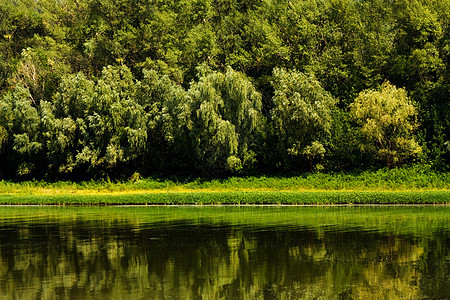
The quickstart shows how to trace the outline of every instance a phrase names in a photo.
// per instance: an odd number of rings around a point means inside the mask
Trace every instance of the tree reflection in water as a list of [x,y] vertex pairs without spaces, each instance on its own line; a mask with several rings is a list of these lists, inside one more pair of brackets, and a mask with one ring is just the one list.
[[104,298],[125,299],[163,298],[216,299],[282,299],[353,298],[360,299],[381,298],[385,299],[406,298],[444,298],[450,295],[449,254],[450,245],[448,207],[424,210],[412,208],[395,212],[360,210],[356,213],[337,208],[328,210],[295,208],[285,211],[256,208],[244,210],[223,207],[218,215],[214,208],[203,209],[200,214],[193,208],[181,213],[173,208],[161,209],[156,213],[150,208],[120,208],[82,210],[58,208],[34,209],[21,217],[24,208],[0,208],[0,286],[2,299]]

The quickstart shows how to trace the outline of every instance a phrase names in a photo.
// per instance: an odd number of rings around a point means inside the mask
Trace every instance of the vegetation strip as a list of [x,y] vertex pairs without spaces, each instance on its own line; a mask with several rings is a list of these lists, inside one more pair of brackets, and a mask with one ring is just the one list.
[[232,177],[225,179],[206,180],[201,178],[196,178],[180,182],[176,180],[148,178],[122,182],[113,182],[104,180],[79,182],[63,181],[52,182],[36,181],[13,182],[9,181],[0,181],[0,204],[9,205],[167,205],[265,205],[272,204],[276,205],[377,204],[448,204],[450,197],[450,177],[448,173],[436,173],[426,168],[409,168],[384,169],[373,172],[365,172],[352,174],[338,173],[333,174],[311,173],[293,177]]
[[0,6],[0,178],[57,180],[61,179],[82,180],[91,178],[136,179],[149,176],[204,176],[210,178],[256,174],[290,174],[300,172],[333,172],[377,169],[383,166],[391,168],[416,163],[418,167],[443,172],[450,171],[450,51],[449,0],[363,0],[228,1],[44,0],[1,0]]
[[180,204],[188,205],[197,204],[212,205],[231,204],[311,204],[315,205],[322,204],[450,204],[450,191],[444,190],[442,191],[397,191],[393,192],[363,191],[269,191],[243,192],[239,191],[219,192],[198,192],[184,193],[176,192],[133,194],[119,194],[85,195],[81,194],[73,195],[66,194],[56,195],[18,195],[6,194],[0,195],[0,204],[21,205],[28,205],[32,204],[39,205],[53,204],[68,205],[118,205],[131,204],[140,205],[163,204],[167,205]]

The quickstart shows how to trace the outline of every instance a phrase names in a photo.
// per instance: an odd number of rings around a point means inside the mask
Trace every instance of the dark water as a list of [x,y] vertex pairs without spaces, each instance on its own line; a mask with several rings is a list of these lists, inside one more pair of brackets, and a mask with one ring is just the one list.
[[333,299],[450,299],[450,207],[97,207],[93,208],[25,207],[0,207],[0,299]]

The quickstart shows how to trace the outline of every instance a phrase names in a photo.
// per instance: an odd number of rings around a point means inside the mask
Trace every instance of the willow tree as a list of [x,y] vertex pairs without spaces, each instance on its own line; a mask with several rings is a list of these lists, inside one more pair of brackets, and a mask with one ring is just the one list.
[[87,79],[82,73],[63,77],[59,90],[52,102],[43,101],[41,107],[43,118],[43,126],[47,140],[48,155],[53,163],[50,167],[60,172],[65,172],[69,173],[75,170],[87,171],[92,174],[109,173],[124,166],[135,163],[144,153],[147,139],[146,116],[142,107],[135,99],[136,84],[130,71],[126,66],[104,68],[102,75],[97,83]]
[[2,157],[2,163],[6,163],[6,167],[11,169],[19,175],[24,175],[28,174],[45,162],[40,155],[43,149],[42,138],[40,130],[41,121],[38,108],[35,104],[28,89],[19,84],[14,89],[5,95],[0,103],[0,144],[4,144],[0,149],[6,156],[6,161]]
[[271,112],[275,130],[279,143],[279,149],[283,158],[285,163],[289,163],[289,158],[302,157],[307,159],[312,167],[313,159],[324,157],[325,149],[323,145],[329,135],[332,120],[331,115],[331,110],[335,102],[332,96],[322,88],[320,84],[315,78],[294,70],[290,71],[277,68],[273,72],[273,84],[275,91],[273,98],[274,107]]
[[147,139],[146,116],[142,107],[135,99],[136,89],[136,85],[133,77],[129,69],[124,66],[114,67],[108,66],[103,69],[102,75],[95,89],[96,94],[92,109],[85,118],[86,123],[86,127],[82,128],[83,148],[81,152],[77,155],[77,160],[81,162],[85,161],[90,163],[94,167],[98,165],[101,169],[110,170],[129,164],[133,164],[144,154]]
[[70,173],[78,164],[76,157],[83,146],[82,130],[86,128],[87,116],[92,110],[96,96],[95,89],[95,83],[85,77],[81,72],[77,74],[63,76],[58,88],[57,92],[51,101],[41,101],[42,127],[43,134],[46,139],[47,154],[51,163],[48,168],[57,172]]
[[215,72],[203,69],[203,75],[198,82],[193,83],[188,91],[191,99],[190,129],[194,152],[199,167],[209,175],[219,175],[225,171],[236,171],[255,161],[255,156],[250,147],[254,134],[261,124],[261,96],[247,77],[243,74],[235,71],[229,66],[225,73]]
[[147,134],[146,161],[147,167],[155,167],[160,170],[171,169],[172,171],[185,165],[189,160],[183,155],[188,140],[187,123],[184,122],[190,110],[189,105],[189,98],[185,89],[173,81],[166,75],[161,75],[156,71],[143,69],[143,79],[138,83],[136,99],[146,113],[146,122]]
[[351,105],[351,115],[358,121],[361,126],[361,131],[365,137],[365,141],[361,141],[361,148],[366,151],[374,153],[380,159],[385,162],[388,167],[391,167],[401,163],[405,159],[416,156],[423,150],[415,140],[414,135],[414,130],[418,127],[417,120],[417,111],[404,89],[395,87],[386,81],[379,90],[368,90],[362,91]]

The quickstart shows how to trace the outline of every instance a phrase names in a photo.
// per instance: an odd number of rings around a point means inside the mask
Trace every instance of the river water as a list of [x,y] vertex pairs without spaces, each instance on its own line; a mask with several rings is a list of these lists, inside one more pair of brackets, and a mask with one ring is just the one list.
[[285,207],[204,207],[0,207],[0,299],[297,299],[450,299],[450,206],[396,206],[362,207],[349,206]]

